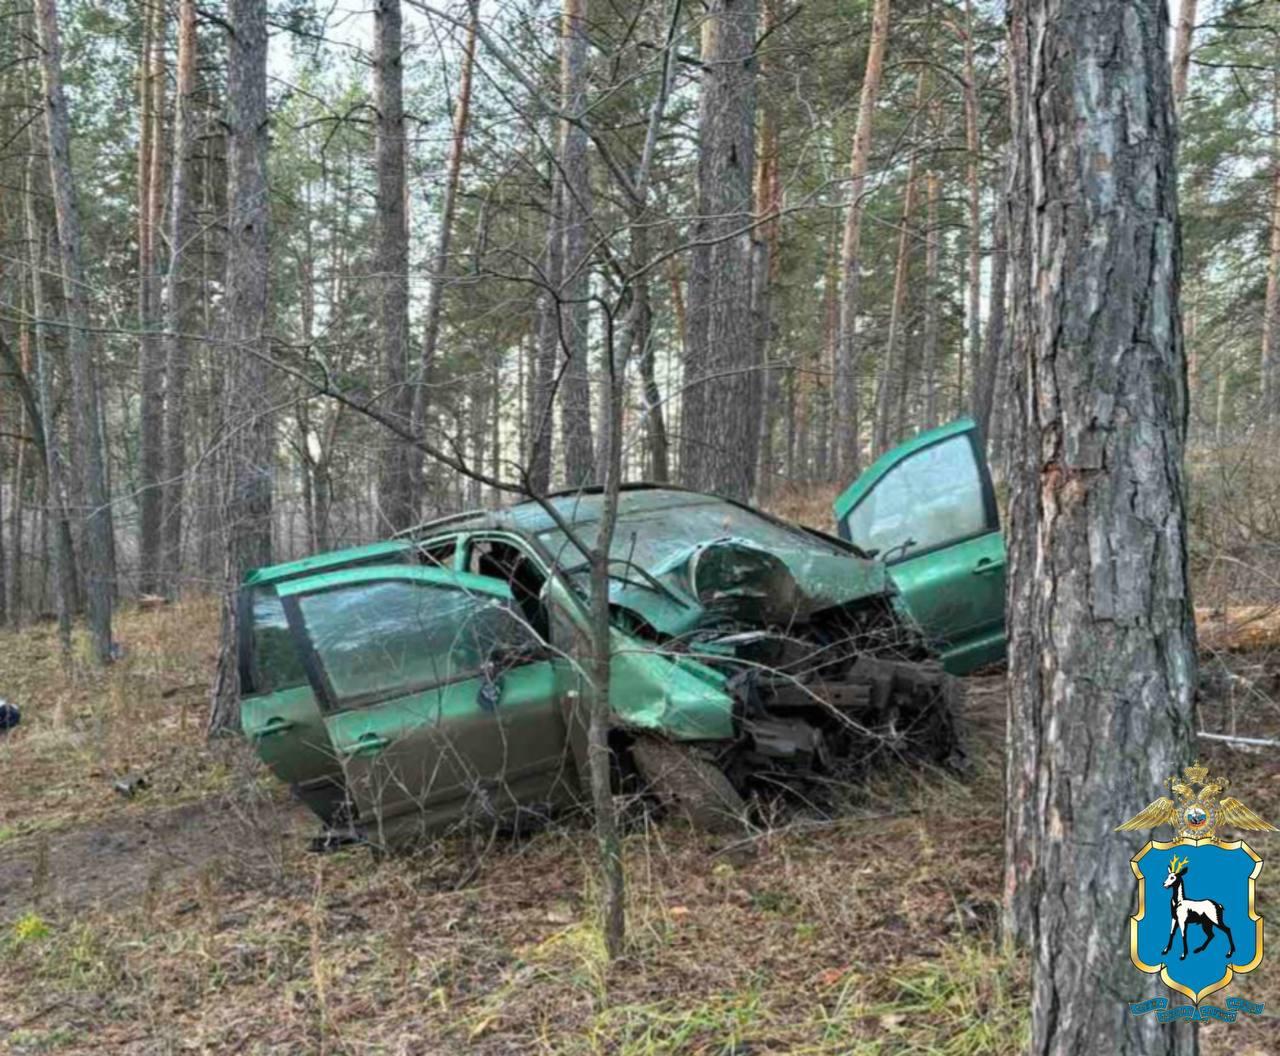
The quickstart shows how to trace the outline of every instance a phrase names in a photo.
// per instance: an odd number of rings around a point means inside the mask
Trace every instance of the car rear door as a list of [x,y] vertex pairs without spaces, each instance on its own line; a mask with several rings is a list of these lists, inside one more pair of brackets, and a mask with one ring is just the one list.
[[866,550],[880,554],[901,594],[901,603],[939,652],[948,670],[962,674],[1004,655],[1005,551],[991,479],[972,419],[965,418],[923,434],[885,454],[836,501],[835,511],[839,534]]
[[465,818],[508,815],[515,809],[559,798],[569,767],[549,651],[513,605],[509,588],[501,581],[442,568],[394,567],[355,570],[292,583],[280,588],[289,622],[302,645],[304,661],[325,713],[325,722],[362,829],[377,843],[388,843]]
[[246,586],[239,595],[238,630],[241,692],[240,715],[243,733],[275,776],[292,787],[299,798],[327,824],[335,824],[345,797],[341,774],[316,694],[309,680],[274,583]]

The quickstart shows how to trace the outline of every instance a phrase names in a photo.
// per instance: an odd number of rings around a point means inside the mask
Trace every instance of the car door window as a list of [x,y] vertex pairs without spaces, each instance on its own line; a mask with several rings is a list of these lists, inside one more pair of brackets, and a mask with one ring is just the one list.
[[329,691],[330,706],[340,711],[476,676],[493,656],[509,658],[529,655],[536,638],[503,600],[454,588],[412,581],[389,580],[362,583],[302,596],[298,602],[300,616]]
[[885,553],[897,549],[892,558],[914,555],[991,530],[988,520],[988,508],[983,479],[968,435],[958,435],[916,452],[892,468],[848,515],[849,538],[859,546]]
[[250,685],[245,692],[266,693],[305,684],[307,680],[305,671],[287,622],[283,604],[273,588],[269,586],[253,589],[250,600],[251,612]]

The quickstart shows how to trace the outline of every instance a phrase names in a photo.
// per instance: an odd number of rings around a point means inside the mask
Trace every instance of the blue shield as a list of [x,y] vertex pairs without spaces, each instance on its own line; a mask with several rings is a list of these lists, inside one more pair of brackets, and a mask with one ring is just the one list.
[[1263,954],[1263,922],[1255,910],[1255,882],[1262,866],[1261,858],[1242,841],[1221,844],[1210,839],[1148,842],[1130,861],[1138,882],[1138,913],[1131,918],[1130,941],[1131,960],[1141,971],[1159,975],[1167,985],[1196,1002],[1230,984],[1234,973],[1252,971],[1261,961]]

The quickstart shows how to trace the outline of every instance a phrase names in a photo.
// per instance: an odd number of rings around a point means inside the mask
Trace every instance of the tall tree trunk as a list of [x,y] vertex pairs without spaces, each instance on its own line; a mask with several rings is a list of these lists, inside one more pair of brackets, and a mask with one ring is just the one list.
[[[423,339],[418,375],[413,397],[413,431],[420,434],[426,422],[427,400],[439,334],[461,170],[469,121],[479,8],[478,0],[469,0],[470,13],[453,116],[451,144],[441,202],[437,238],[433,252],[423,328]],[[420,493],[422,480],[422,459],[416,454],[412,459],[416,483]]]
[[686,400],[693,385],[703,389],[682,412],[682,479],[689,485],[743,500],[750,498],[755,484],[759,435],[760,368],[752,323],[753,240],[750,225],[753,212],[756,0],[713,0],[704,23],[702,85],[699,136],[698,211],[695,239],[710,242],[705,258],[695,254],[690,282],[688,315],[691,328],[705,325],[705,334],[687,334],[686,346],[697,373],[684,379]]
[[57,431],[52,396],[52,369],[41,320],[45,318],[46,304],[43,278],[46,266],[44,250],[45,238],[36,209],[37,160],[39,155],[34,127],[29,127],[29,153],[24,178],[24,233],[31,252],[30,279],[33,325],[32,338],[42,451],[44,460],[45,524],[53,524],[54,543],[49,552],[61,649],[64,657],[69,656],[71,644],[71,622],[75,607],[74,548],[66,492],[62,447]]
[[162,533],[163,590],[170,598],[179,592],[181,569],[183,502],[186,470],[187,400],[186,388],[191,346],[189,335],[198,327],[195,282],[190,250],[196,234],[191,197],[194,147],[196,143],[195,112],[197,41],[195,0],[179,0],[177,61],[173,137],[173,155],[168,216],[170,253],[166,275],[164,350],[167,382],[164,448],[164,475]]
[[[413,392],[408,383],[408,223],[405,194],[406,165],[403,87],[402,20],[400,0],[377,0],[375,7],[375,92],[377,112],[376,164],[377,176],[377,255],[381,297],[380,330],[387,414],[404,428],[412,428]],[[413,465],[418,459],[413,447],[397,436],[387,433],[382,437],[379,473],[380,515],[387,529],[394,531],[411,526],[417,518]]]
[[984,353],[974,364],[973,377],[972,412],[985,450],[989,451],[988,438],[991,431],[991,420],[997,379],[1005,351],[1007,274],[1008,268],[1008,195],[1002,194],[997,202],[993,222],[994,229],[991,272],[988,305],[989,314]]
[[923,428],[928,429],[937,425],[937,387],[936,378],[939,340],[938,287],[940,247],[938,216],[940,177],[936,169],[930,168],[926,176],[926,219],[927,231],[924,298],[925,308],[921,377],[923,388]]
[[[892,415],[906,384],[906,355],[898,353],[906,306],[911,251],[914,241],[911,231],[917,185],[917,155],[914,151],[909,160],[903,197],[888,333],[878,388],[875,427],[874,444],[877,455],[887,449],[892,441],[891,432]],[[915,112],[918,118],[924,105],[927,82],[926,68],[922,68],[917,80]]]
[[558,162],[553,159],[549,188],[546,242],[541,267],[542,278],[538,304],[538,329],[534,389],[535,396],[527,429],[530,440],[528,478],[530,490],[536,495],[544,494],[550,489],[553,439],[554,396],[559,382],[558,357],[561,341],[560,285],[563,273],[563,231],[561,221],[563,185]]
[[1007,933],[1031,946],[1032,1054],[1189,1054],[1195,1051],[1194,1032],[1130,1015],[1125,999],[1135,986],[1126,940],[1134,893],[1128,859],[1140,842],[1113,834],[1119,806],[1156,787],[1189,759],[1197,655],[1188,585],[1183,456],[1187,409],[1179,307],[1179,233],[1166,4],[1111,0],[1069,8],[1053,0],[1013,0],[1010,27],[1014,75],[1013,141],[1015,202],[1010,231],[1012,349],[1017,349],[1017,452],[1011,503],[1010,684],[1006,833]]
[[[561,410],[566,482],[570,488],[592,482],[596,472],[591,423],[591,402],[588,335],[590,314],[589,238],[592,209],[587,132],[580,125],[563,122],[560,165],[563,177],[563,297],[566,303],[561,318],[564,354],[567,360],[564,371]],[[587,0],[563,0],[561,67],[561,109],[568,115],[579,118],[586,113],[589,42],[587,38]]]
[[[779,248],[781,195],[779,175],[779,116],[773,100],[767,96],[761,104],[754,194],[756,216],[764,218],[754,241],[752,301],[755,350],[754,359],[760,366],[761,378],[756,390],[760,395],[756,417],[759,424],[759,459],[757,501],[766,502],[772,492],[777,474],[774,451],[774,435],[780,415],[781,369],[770,362],[774,324],[772,316],[772,294],[780,272]],[[760,34],[767,38],[778,24],[779,0],[763,0]],[[774,73],[772,60],[761,63],[762,81]]]
[[857,475],[860,462],[859,437],[859,378],[861,351],[856,322],[860,311],[861,230],[875,106],[881,80],[889,26],[890,0],[874,0],[866,67],[863,78],[850,166],[850,184],[841,255],[841,288],[836,350],[834,396],[831,406],[835,444],[835,476],[850,480]]
[[97,661],[108,664],[113,656],[111,629],[114,586],[111,580],[113,542],[111,509],[106,480],[106,461],[88,313],[85,301],[87,288],[82,267],[81,232],[70,157],[69,122],[62,79],[61,52],[56,0],[36,0],[36,21],[41,54],[42,80],[51,187],[55,210],[66,323],[66,346],[71,368],[74,412],[82,426],[74,432],[80,441],[75,460],[83,467],[84,492],[80,499],[83,520],[84,570],[89,622]]
[[227,437],[223,444],[227,465],[223,513],[226,551],[222,648],[212,693],[211,733],[238,726],[239,677],[235,659],[236,593],[246,571],[272,562],[274,420],[268,411],[270,371],[266,359],[269,349],[268,270],[269,266],[267,158],[268,153],[266,81],[267,51],[267,9],[265,0],[229,0],[227,99],[227,212],[225,308],[229,369],[224,391]]
[[1179,11],[1175,35],[1172,63],[1172,74],[1173,92],[1175,107],[1180,110],[1187,89],[1191,51],[1197,10],[1198,0],[1180,0]]
[[1267,420],[1273,422],[1280,417],[1280,47],[1277,51],[1277,64],[1273,73],[1272,116],[1272,197],[1270,223],[1269,258],[1264,308],[1261,350],[1262,408]]
[[143,54],[140,66],[141,128],[139,159],[139,246],[138,263],[139,319],[139,387],[140,395],[138,481],[139,533],[139,589],[144,593],[155,593],[162,581],[161,532],[163,493],[165,356],[159,326],[161,319],[160,276],[157,250],[159,230],[162,221],[164,149],[166,6],[163,0],[151,0],[144,10]]
[[[975,28],[972,0],[965,0],[965,25],[963,30],[964,80],[963,88],[967,157],[966,180],[968,203],[967,344],[971,375],[976,379],[982,374],[980,305],[981,301],[981,239],[979,114],[973,39]],[[965,396],[964,373],[965,352],[961,348],[958,365],[958,397],[962,405]]]

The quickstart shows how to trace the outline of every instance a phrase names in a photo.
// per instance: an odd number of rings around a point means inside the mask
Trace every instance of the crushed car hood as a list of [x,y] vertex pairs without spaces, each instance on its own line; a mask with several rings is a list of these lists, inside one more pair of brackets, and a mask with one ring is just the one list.
[[727,622],[757,625],[776,625],[807,619],[815,612],[868,597],[894,592],[882,563],[802,548],[765,547],[748,539],[728,536],[702,541],[682,549],[658,566],[645,570],[660,580],[676,597],[670,597],[620,579],[611,583],[612,604],[630,611],[665,636],[677,636],[709,623]]

